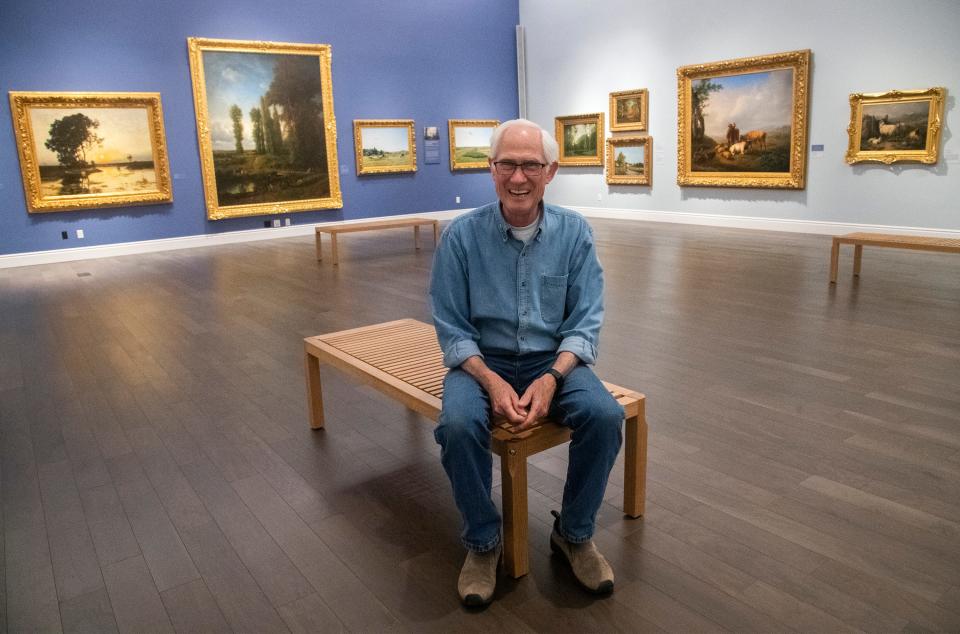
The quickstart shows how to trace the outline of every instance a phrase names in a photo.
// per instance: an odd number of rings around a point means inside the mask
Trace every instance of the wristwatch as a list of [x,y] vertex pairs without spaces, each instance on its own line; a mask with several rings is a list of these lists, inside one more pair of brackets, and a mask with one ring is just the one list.
[[562,387],[564,383],[565,377],[562,373],[557,370],[553,368],[549,368],[545,373],[553,376],[555,380],[556,384],[556,390],[559,391]]

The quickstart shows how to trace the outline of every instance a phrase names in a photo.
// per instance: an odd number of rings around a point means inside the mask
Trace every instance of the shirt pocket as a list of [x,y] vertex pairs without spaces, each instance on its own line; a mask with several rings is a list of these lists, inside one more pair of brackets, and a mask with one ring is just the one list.
[[557,276],[541,275],[540,311],[542,319],[547,323],[556,323],[562,321],[564,314],[565,301],[568,275]]

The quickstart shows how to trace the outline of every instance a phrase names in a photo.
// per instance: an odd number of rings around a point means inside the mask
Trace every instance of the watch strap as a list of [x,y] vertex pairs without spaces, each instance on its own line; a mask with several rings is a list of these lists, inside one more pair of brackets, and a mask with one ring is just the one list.
[[556,384],[556,388],[558,391],[562,388],[565,378],[564,374],[553,368],[549,368],[544,374],[549,374],[554,377]]

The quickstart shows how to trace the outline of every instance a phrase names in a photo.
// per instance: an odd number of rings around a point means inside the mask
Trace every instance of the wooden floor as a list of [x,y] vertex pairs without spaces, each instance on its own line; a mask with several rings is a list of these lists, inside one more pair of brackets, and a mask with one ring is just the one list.
[[330,370],[325,373],[326,431],[309,431],[302,373],[302,337],[402,317],[429,320],[426,292],[433,246],[411,254],[408,234],[363,234],[345,243],[339,268],[316,262],[312,236],[0,271],[0,428],[2,511],[0,622],[9,632],[42,631],[508,631],[836,632],[960,631],[960,257],[867,249],[861,281],[849,278],[851,254],[843,253],[839,284],[828,285],[830,237],[688,226],[594,220],[609,293],[598,372],[610,381],[646,392],[650,435],[647,517],[631,521],[620,514],[622,470],[615,467],[595,538],[616,569],[617,591],[599,600],[580,592],[563,564],[549,554],[550,509],[558,508],[566,463],[565,446],[535,457],[530,472],[531,575],[518,581],[503,578],[491,608],[474,614],[459,606],[454,585],[462,558],[458,520],[428,422]]

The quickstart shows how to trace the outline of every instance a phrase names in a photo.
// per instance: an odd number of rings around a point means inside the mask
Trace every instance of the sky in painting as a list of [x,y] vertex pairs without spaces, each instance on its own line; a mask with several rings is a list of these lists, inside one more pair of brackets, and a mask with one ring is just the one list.
[[370,127],[365,127],[361,129],[362,139],[362,145],[364,149],[369,149],[376,148],[384,152],[406,151],[408,148],[408,129],[404,127],[376,128]]
[[725,140],[729,123],[735,123],[742,135],[751,130],[762,130],[769,131],[782,126],[789,126],[792,120],[792,93],[793,69],[779,69],[771,71],[714,77],[710,80],[723,86],[722,90],[711,92],[704,119],[706,134],[718,142]]
[[131,155],[134,161],[143,161],[152,160],[152,149],[150,143],[149,123],[146,108],[30,108],[30,118],[35,140],[35,151],[39,165],[59,165],[56,154],[45,147],[44,143],[49,137],[50,127],[55,120],[78,113],[82,113],[91,119],[99,121],[100,125],[95,131],[96,135],[103,139],[103,143],[87,153],[87,160],[93,160],[100,164],[128,161],[127,156]]
[[862,111],[864,115],[869,115],[882,119],[884,115],[888,115],[888,121],[892,123],[897,123],[901,119],[912,116],[929,114],[929,100],[920,101],[892,103],[886,103],[864,104]]
[[616,153],[617,157],[621,152],[625,157],[626,161],[631,164],[640,163],[644,161],[645,148],[642,146],[622,146],[616,148]]
[[457,147],[489,147],[493,127],[477,127],[455,126],[455,141]]
[[232,105],[239,106],[243,114],[243,149],[249,150],[254,148],[250,110],[255,107],[259,108],[261,96],[267,92],[273,79],[274,67],[279,56],[274,54],[215,51],[203,51],[203,63],[206,87],[208,123],[214,150],[235,150],[235,142],[232,120],[228,114]]

